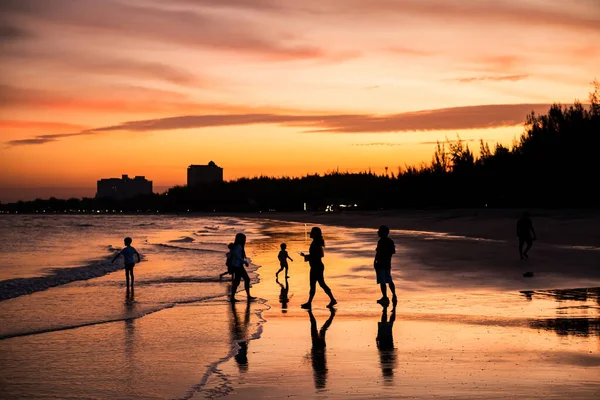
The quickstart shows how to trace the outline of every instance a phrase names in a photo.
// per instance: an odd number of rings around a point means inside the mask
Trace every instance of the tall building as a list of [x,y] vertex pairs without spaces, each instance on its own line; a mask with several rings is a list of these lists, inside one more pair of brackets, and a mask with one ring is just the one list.
[[187,170],[187,186],[195,186],[201,184],[219,182],[223,182],[223,168],[219,167],[211,160],[207,165],[190,165]]
[[153,194],[152,181],[148,181],[144,176],[136,176],[133,178],[129,178],[128,175],[122,175],[122,179],[116,178],[102,179],[97,181],[97,189],[96,198],[111,198],[119,200],[131,198],[141,195]]

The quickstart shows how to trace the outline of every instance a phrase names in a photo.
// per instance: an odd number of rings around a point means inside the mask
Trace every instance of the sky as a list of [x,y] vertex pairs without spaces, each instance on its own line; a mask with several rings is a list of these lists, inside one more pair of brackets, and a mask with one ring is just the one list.
[[381,172],[430,161],[437,140],[462,138],[476,151],[479,140],[507,145],[522,134],[525,116],[532,111],[544,113],[553,102],[586,101],[593,80],[600,77],[600,0],[587,0],[217,0],[2,0],[0,19],[0,202],[56,195],[61,197],[93,195],[97,179],[126,175],[144,175],[160,188],[185,184],[187,165],[215,162],[224,169],[225,179],[259,175],[298,176],[335,170]]

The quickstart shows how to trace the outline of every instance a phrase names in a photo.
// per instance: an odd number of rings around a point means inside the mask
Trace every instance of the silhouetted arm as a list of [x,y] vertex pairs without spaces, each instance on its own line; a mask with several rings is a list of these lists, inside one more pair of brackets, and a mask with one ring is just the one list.
[[293,262],[293,260],[289,255],[288,253],[287,258]]
[[111,264],[114,263],[121,254],[121,251],[119,251],[112,260],[111,263]]
[[137,250],[135,250],[135,254],[137,255],[138,259],[138,263],[142,262],[141,261],[141,257],[139,253],[138,254]]

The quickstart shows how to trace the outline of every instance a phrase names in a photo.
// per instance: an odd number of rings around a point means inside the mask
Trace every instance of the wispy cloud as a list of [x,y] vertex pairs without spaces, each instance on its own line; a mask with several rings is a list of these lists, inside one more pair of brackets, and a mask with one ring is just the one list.
[[483,81],[492,81],[496,82],[509,81],[518,81],[523,80],[528,78],[529,74],[522,74],[518,75],[497,75],[479,76],[467,77],[452,79],[456,81],[463,83],[467,83]]
[[64,134],[39,135],[33,138],[10,141],[6,143],[11,146],[46,143],[69,137],[100,134],[108,132],[119,131],[152,132],[157,131],[168,131],[182,129],[199,129],[212,127],[266,124],[304,128],[304,132],[357,133],[371,133],[446,130],[477,129],[519,125],[523,123],[527,114],[533,111],[538,113],[547,111],[550,104],[512,104],[510,105],[485,105],[460,107],[383,115],[353,114],[329,115],[236,114],[210,115],[192,115],[124,122],[119,124]]
[[360,143],[352,144],[352,146],[361,147],[393,147],[400,146],[404,145],[400,143],[384,142],[374,142],[370,143]]
[[32,22],[49,23],[67,28],[76,28],[82,31],[106,36],[134,38],[160,42],[178,46],[199,47],[208,49],[246,53],[274,61],[281,60],[327,58],[331,54],[323,48],[303,42],[302,38],[289,32],[274,32],[270,30],[266,33],[262,26],[251,19],[228,13],[209,12],[202,8],[184,10],[166,6],[158,3],[138,2],[125,3],[108,0],[100,2],[88,0],[3,0],[3,10],[6,15]]

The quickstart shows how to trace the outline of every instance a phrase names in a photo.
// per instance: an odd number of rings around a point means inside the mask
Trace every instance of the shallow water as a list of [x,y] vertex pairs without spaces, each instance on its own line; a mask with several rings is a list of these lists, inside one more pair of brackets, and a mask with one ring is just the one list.
[[[102,216],[10,216],[2,226],[1,288],[13,298],[0,302],[0,361],[3,398],[84,398],[117,399],[302,397],[307,398],[392,398],[531,398],[548,397],[597,398],[600,388],[596,381],[600,371],[600,273],[591,269],[597,252],[585,249],[536,246],[528,263],[519,262],[509,241],[488,241],[426,232],[392,231],[397,248],[392,270],[400,299],[391,325],[391,308],[384,310],[375,301],[380,295],[372,267],[376,238],[374,230],[323,227],[326,243],[326,279],[340,303],[326,333],[327,348],[314,350],[310,314],[300,308],[308,293],[308,267],[297,253],[308,249],[307,225],[273,221],[214,218]],[[225,246],[239,230],[248,234],[247,252],[253,262],[254,295],[267,301],[230,304],[225,299],[230,285],[216,278],[224,269]],[[144,261],[136,266],[136,290],[133,298],[126,295],[122,268],[102,269],[127,234],[131,236]],[[292,259],[287,287],[283,276],[274,281],[280,242],[286,242]],[[318,288],[313,313],[317,333],[332,314],[324,307],[328,299]],[[389,334],[387,348],[377,348],[376,337]],[[523,271],[535,270],[535,278],[523,278]],[[34,293],[18,295],[24,286]]]

